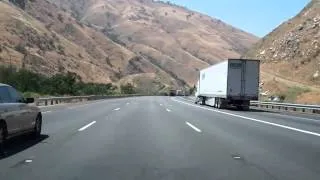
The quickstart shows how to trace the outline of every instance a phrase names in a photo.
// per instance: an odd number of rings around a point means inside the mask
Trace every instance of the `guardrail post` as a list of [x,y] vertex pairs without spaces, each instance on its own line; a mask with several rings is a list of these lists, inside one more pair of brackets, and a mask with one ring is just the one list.
[[45,101],[45,106],[49,105],[48,104],[48,101],[46,99]]
[[255,106],[261,108],[270,109],[274,109],[288,111],[295,111],[305,113],[309,113],[320,114],[320,106],[318,105],[312,105],[296,104],[284,103],[270,102],[252,101],[251,104],[251,106]]

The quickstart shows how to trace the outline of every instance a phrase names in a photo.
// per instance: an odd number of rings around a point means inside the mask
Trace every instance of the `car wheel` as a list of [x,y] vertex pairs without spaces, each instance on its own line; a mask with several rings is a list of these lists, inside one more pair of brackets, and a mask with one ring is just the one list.
[[5,131],[6,133],[5,128],[5,127],[0,121],[0,155],[4,155],[4,150],[5,136]]
[[38,115],[36,120],[33,134],[35,138],[36,136],[36,138],[39,137],[41,135],[42,123],[42,119],[40,115]]

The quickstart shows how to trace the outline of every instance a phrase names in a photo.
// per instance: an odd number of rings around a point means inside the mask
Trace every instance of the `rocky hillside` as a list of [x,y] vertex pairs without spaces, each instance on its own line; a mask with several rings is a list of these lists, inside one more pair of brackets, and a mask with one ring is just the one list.
[[107,38],[104,34],[86,26],[77,21],[68,14],[64,12],[49,2],[40,0],[27,3],[25,8],[21,9],[11,4],[0,1],[0,45],[1,49],[0,54],[0,62],[7,65],[11,64],[19,68],[23,67],[43,74],[52,75],[57,73],[74,72],[81,76],[84,81],[89,82],[106,83],[119,79],[118,75],[119,73],[116,65],[111,66],[109,62],[115,61],[119,63],[118,67],[122,67],[127,62],[131,59],[135,59],[136,55],[130,51]]
[[70,71],[79,74],[84,81],[108,83],[107,82],[119,83],[132,82],[137,86],[148,88],[148,90],[155,91],[170,87],[181,87],[192,86],[197,78],[197,71],[209,65],[227,58],[238,57],[257,41],[256,37],[226,24],[221,21],[173,4],[149,0],[36,0],[15,0],[14,3],[20,5],[20,9],[9,3],[0,1],[0,39],[1,45],[0,64],[13,64],[19,67],[25,67],[44,74],[52,74]]
[[[319,74],[320,68],[320,0],[312,0],[297,16],[285,22],[257,43],[251,50],[246,53],[245,57],[254,58],[262,60],[262,72],[264,84],[264,89],[273,92],[281,91],[284,93],[290,88],[294,86],[305,88],[308,93],[300,94],[298,101],[302,102],[308,99],[315,103],[320,103],[320,94],[313,92],[320,88],[320,78]],[[308,98],[308,94],[314,97],[315,98]]]

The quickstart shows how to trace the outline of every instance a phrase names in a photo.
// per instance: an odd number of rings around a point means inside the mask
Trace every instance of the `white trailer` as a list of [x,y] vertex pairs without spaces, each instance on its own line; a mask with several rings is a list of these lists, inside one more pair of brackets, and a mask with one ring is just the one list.
[[212,66],[208,68],[201,70],[200,73],[199,80],[197,84],[196,100],[195,103],[199,103],[209,105],[218,108],[224,108],[228,106],[235,106],[239,109],[248,110],[250,105],[250,100],[258,100],[259,94],[259,83],[260,61],[256,60],[242,59],[228,59],[228,60]]

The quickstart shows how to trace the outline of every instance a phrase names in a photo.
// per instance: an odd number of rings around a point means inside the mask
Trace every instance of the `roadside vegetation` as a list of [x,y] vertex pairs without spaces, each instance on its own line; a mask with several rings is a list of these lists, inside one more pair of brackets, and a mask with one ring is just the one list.
[[73,96],[82,95],[105,95],[128,94],[134,94],[135,92],[133,85],[129,83],[127,84],[121,85],[120,89],[116,86],[111,83],[107,84],[88,83],[84,83],[79,76],[74,73],[69,72],[64,74],[57,74],[51,77],[47,77],[41,74],[38,74],[25,69],[21,69],[19,70],[13,67],[8,67],[0,66],[0,83],[8,84],[14,87],[28,97],[35,97],[51,95],[54,96],[69,95]]
[[286,92],[281,93],[279,96],[281,101],[292,103],[295,103],[297,99],[298,96],[304,93],[310,92],[311,90],[307,88],[297,87],[299,86],[292,86],[294,87],[289,87]]

